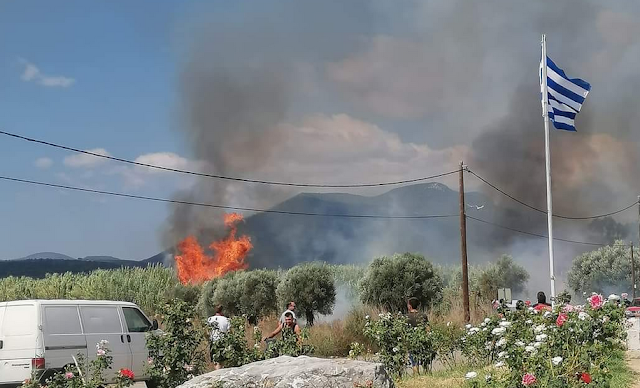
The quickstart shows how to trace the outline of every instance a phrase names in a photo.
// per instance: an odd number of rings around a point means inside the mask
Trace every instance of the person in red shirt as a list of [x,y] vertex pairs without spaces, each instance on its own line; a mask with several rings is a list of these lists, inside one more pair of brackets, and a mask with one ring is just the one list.
[[533,306],[533,308],[537,311],[542,311],[544,310],[551,311],[551,305],[546,302],[546,296],[544,292],[540,291],[539,293],[538,291],[537,297],[538,303]]

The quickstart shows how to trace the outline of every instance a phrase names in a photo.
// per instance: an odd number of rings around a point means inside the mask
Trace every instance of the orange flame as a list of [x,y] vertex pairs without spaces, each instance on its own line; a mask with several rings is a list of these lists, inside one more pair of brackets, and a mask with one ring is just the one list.
[[182,284],[196,284],[222,276],[228,272],[245,269],[249,266],[243,261],[253,246],[248,236],[241,236],[236,239],[237,223],[243,220],[243,215],[236,213],[225,214],[224,221],[225,226],[231,229],[227,237],[219,241],[213,241],[209,247],[214,254],[212,257],[207,255],[194,236],[189,236],[178,244],[180,255],[175,255],[175,260],[179,279]]

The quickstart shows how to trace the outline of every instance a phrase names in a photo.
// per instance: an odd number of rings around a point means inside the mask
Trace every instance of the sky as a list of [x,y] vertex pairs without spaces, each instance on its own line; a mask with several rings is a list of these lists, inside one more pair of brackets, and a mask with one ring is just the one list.
[[[568,187],[589,197],[580,210],[606,210],[634,199],[639,185],[624,182],[634,170],[640,136],[633,126],[639,112],[633,108],[640,76],[637,64],[640,57],[640,6],[632,1],[568,1],[551,14],[550,1],[490,0],[481,5],[457,0],[355,1],[136,1],[60,1],[0,1],[0,129],[93,152],[175,168],[222,173],[250,178],[339,184],[408,179],[455,169],[460,160],[478,161],[476,167],[493,173],[487,158],[509,165],[492,150],[479,157],[476,152],[478,141],[502,130],[506,119],[523,110],[539,116],[536,85],[541,33],[548,33],[548,52],[571,75],[589,80],[594,88],[584,109],[588,110],[578,134],[554,133],[554,142],[575,143],[590,151],[563,170]],[[108,255],[135,260],[150,257],[167,247],[167,230],[175,231],[176,213],[184,210],[166,204],[115,198],[0,181],[0,259],[16,258],[40,251],[56,251],[73,257]],[[270,207],[296,192],[272,190],[266,194],[253,185],[225,185],[222,190],[212,190],[193,178],[124,165],[0,136],[0,175],[96,189],[170,198],[188,193],[188,198],[218,204]],[[209,215],[199,209],[190,211],[188,221]],[[491,176],[505,185],[514,181],[508,174]],[[537,118],[532,127],[542,129],[542,120]],[[469,182],[469,189],[481,189],[477,183]],[[453,187],[452,179],[441,181]]]

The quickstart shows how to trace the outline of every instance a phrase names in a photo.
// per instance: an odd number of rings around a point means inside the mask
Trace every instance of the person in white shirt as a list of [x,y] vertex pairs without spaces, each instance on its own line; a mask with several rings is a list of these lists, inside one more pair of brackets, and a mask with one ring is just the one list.
[[296,306],[295,302],[292,301],[288,303],[287,308],[282,314],[279,320],[280,324],[286,323],[285,322],[285,315],[288,311],[289,312],[293,315],[293,321],[296,322],[297,320],[296,316],[294,311],[295,311]]
[[[230,325],[229,319],[223,315],[222,310],[222,306],[218,305],[215,310],[216,312],[214,316],[209,317],[207,321],[212,327],[210,338],[212,344],[220,339],[229,331]],[[214,369],[217,370],[221,368],[220,363],[215,361],[212,353],[211,357],[214,364]]]

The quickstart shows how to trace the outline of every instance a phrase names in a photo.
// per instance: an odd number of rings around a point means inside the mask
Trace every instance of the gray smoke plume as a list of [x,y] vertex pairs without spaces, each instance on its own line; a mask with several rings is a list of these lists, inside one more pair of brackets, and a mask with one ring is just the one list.
[[[390,5],[383,1],[288,1],[253,6],[238,14],[212,8],[199,13],[197,27],[187,30],[188,47],[180,76],[181,116],[180,128],[197,160],[205,162],[207,172],[286,181],[288,171],[265,172],[264,165],[297,167],[277,146],[289,138],[282,124],[318,112],[341,113],[345,111],[399,134],[401,141],[427,145],[435,151],[454,146],[469,147],[466,163],[475,171],[519,199],[545,210],[544,134],[537,80],[540,34],[548,34],[548,53],[571,77],[582,77],[594,86],[577,120],[578,134],[552,130],[554,213],[579,216],[606,212],[633,202],[640,189],[637,177],[639,132],[633,127],[640,118],[636,105],[640,76],[636,67],[640,54],[640,6],[631,3],[585,0],[554,1],[494,0],[481,4],[460,0],[419,0]],[[178,199],[264,207],[271,206],[298,192],[204,179],[177,195]],[[332,248],[332,255],[351,262],[387,252],[392,240],[400,240],[428,254],[433,245],[426,245],[419,235],[403,236],[404,226],[362,223],[357,228],[371,234],[365,247],[355,247],[339,232],[332,242],[314,242]],[[483,244],[481,261],[508,252],[534,272],[533,279],[544,279],[546,247],[536,239],[497,229],[487,232],[478,229],[474,243]],[[538,234],[546,234],[546,216],[522,207],[468,176],[467,187],[479,190],[492,199],[495,211],[484,216],[489,220]],[[191,233],[210,240],[220,223],[220,212],[182,206],[174,206],[164,237],[170,246]],[[556,236],[603,243],[622,236],[630,238],[628,225],[636,216],[624,214],[598,222],[556,220]],[[283,221],[272,231],[273,239],[289,240],[297,261],[311,248],[304,244],[305,229],[290,227]],[[301,102],[301,90],[306,88],[300,64],[315,65],[319,97]],[[575,254],[593,247],[558,244],[559,270],[565,270]],[[352,181],[377,181],[374,170],[371,177],[354,176]],[[317,179],[331,182],[332,176],[318,174]],[[452,257],[456,257],[457,243],[451,242]],[[313,252],[323,252],[324,246],[313,246]],[[348,228],[336,220],[336,230]],[[452,165],[442,165],[440,171],[450,170]],[[457,225],[444,225],[454,232]]]
[[[206,6],[196,12],[197,16],[188,18],[186,60],[183,64],[179,84],[181,118],[178,129],[184,134],[195,159],[204,164],[203,172],[236,177],[266,179],[264,173],[256,174],[274,158],[282,160],[283,155],[274,155],[277,145],[286,140],[287,134],[282,125],[294,100],[292,91],[306,87],[300,77],[305,67],[300,66],[321,51],[345,49],[349,42],[340,35],[355,15],[366,16],[367,10],[366,1],[359,0],[347,5],[335,0],[318,3],[307,1],[287,1],[261,11],[258,5],[245,13],[246,19],[232,23],[214,7]],[[273,186],[255,185],[199,177],[195,185],[174,195],[179,201],[191,201],[259,208],[268,208],[294,194],[291,190]],[[184,205],[175,205],[163,233],[163,242],[169,246],[174,246],[188,235],[195,235],[204,243],[222,234],[222,211]],[[326,29],[324,15],[334,15],[335,28],[325,31],[324,37],[319,31]],[[287,181],[285,171],[270,179]],[[366,25],[366,21],[354,24]]]

